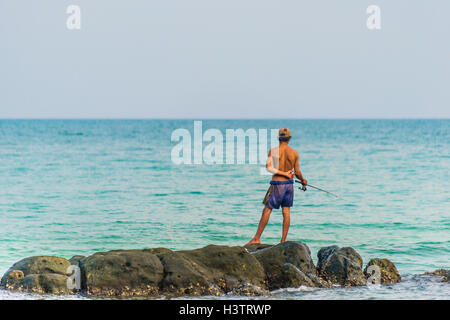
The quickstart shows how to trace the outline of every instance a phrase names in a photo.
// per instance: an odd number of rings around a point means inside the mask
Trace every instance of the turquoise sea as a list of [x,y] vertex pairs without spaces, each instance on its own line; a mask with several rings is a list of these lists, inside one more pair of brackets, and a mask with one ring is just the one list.
[[[269,176],[260,174],[261,164],[177,165],[171,161],[171,150],[177,144],[171,141],[171,133],[179,127],[193,132],[194,120],[0,120],[0,274],[4,272],[16,261],[32,255],[56,255],[69,258],[74,255],[88,255],[98,251],[126,248],[166,247],[173,249],[192,249],[210,244],[243,245],[254,235],[262,209],[261,201],[268,187]],[[288,240],[304,241],[310,248],[315,262],[320,247],[334,245],[354,247],[367,263],[373,257],[388,258],[394,262],[405,281],[401,284],[385,287],[313,290],[309,289],[283,290],[276,292],[272,298],[315,299],[362,299],[376,298],[449,299],[450,285],[438,282],[432,277],[419,274],[450,266],[450,120],[203,120],[203,131],[213,128],[225,133],[225,129],[276,129],[287,126],[293,135],[291,146],[299,151],[301,168],[308,182],[342,196],[339,200],[319,191],[296,192]],[[282,218],[279,210],[274,212],[261,240],[265,243],[276,243],[280,240]],[[34,298],[30,296],[0,291],[0,298]]]

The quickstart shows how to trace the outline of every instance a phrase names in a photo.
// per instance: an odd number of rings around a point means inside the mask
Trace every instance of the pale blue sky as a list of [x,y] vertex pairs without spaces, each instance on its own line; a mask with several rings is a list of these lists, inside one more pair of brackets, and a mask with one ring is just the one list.
[[[450,0],[347,0],[337,1],[309,0],[94,0],[0,0],[0,118],[320,118],[450,118]],[[71,4],[80,5],[82,12],[82,28],[79,32],[66,30],[66,7]],[[371,31],[366,28],[366,9],[371,3],[381,6],[381,31]]]

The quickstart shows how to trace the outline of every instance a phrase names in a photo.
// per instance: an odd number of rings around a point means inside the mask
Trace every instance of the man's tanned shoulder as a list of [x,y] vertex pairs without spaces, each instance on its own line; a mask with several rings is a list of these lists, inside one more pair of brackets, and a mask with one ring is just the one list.
[[290,154],[291,155],[295,157],[295,158],[299,158],[299,156],[298,152],[294,149],[291,147],[289,145],[287,150]]

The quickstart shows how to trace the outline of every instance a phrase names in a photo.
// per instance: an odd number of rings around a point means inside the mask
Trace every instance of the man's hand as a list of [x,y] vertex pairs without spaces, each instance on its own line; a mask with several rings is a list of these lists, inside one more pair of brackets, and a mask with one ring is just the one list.
[[307,180],[305,179],[301,179],[301,184],[304,186],[308,185],[307,184]]
[[294,171],[287,171],[289,172],[284,172],[281,174],[291,180],[292,178],[293,180],[294,175]]

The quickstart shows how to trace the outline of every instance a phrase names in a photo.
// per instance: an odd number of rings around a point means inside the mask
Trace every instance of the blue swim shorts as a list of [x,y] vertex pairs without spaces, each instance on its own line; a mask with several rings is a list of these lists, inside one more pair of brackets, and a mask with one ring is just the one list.
[[263,201],[264,205],[272,209],[279,209],[279,207],[292,207],[293,203],[294,195],[294,180],[289,180],[287,181],[271,181],[270,186]]

